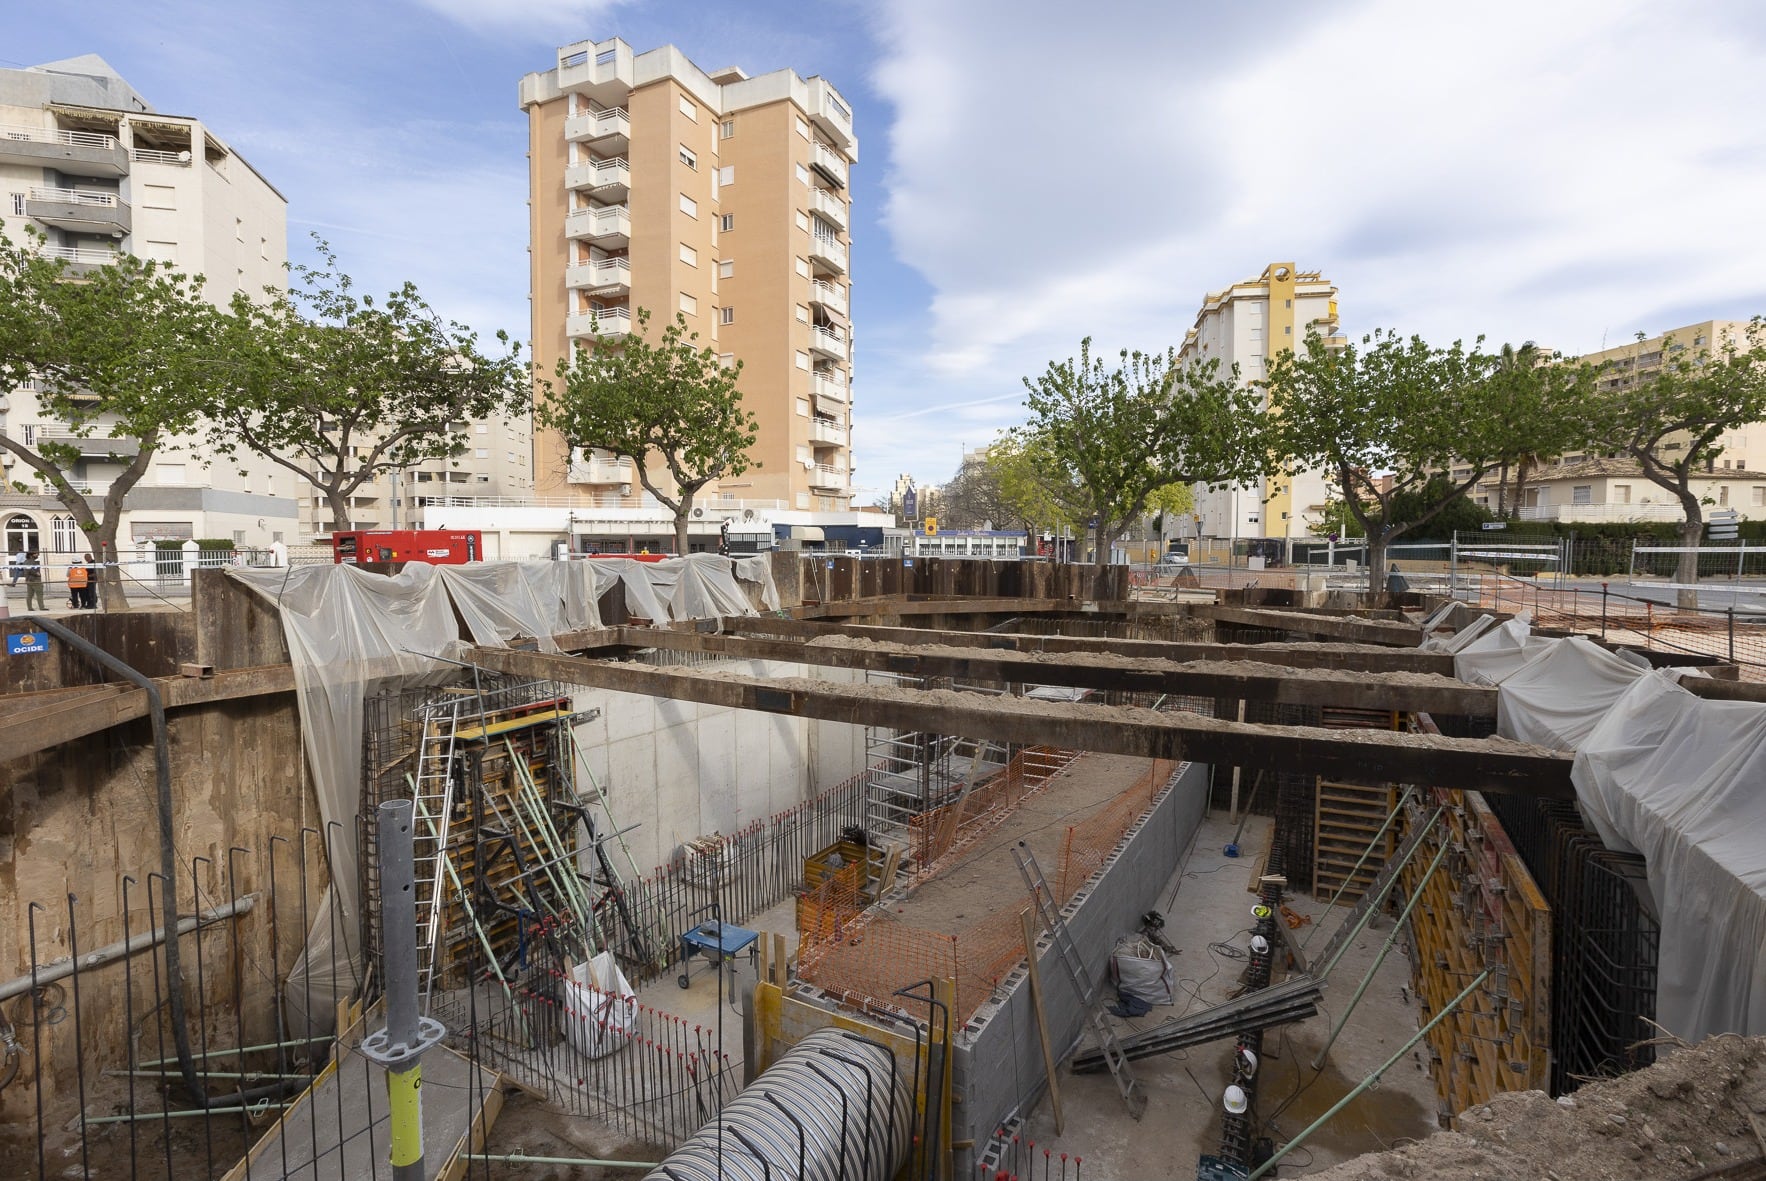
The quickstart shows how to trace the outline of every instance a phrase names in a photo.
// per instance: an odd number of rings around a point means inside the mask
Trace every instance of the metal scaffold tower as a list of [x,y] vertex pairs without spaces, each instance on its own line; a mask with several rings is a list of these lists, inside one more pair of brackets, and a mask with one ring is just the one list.
[[[876,840],[906,842],[911,819],[950,802],[976,780],[997,770],[1009,760],[1012,751],[995,742],[981,742],[961,736],[920,731],[900,731],[879,727],[865,728],[867,778],[865,804],[865,830]],[[876,671],[867,673],[867,682],[923,689],[949,689],[998,695],[1000,689],[956,682],[946,678],[913,677]]]

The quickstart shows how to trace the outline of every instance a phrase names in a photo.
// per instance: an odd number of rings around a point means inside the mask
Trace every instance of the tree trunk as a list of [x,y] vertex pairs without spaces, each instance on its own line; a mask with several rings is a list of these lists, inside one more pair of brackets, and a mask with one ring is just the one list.
[[1513,506],[1513,515],[1516,520],[1520,519],[1524,504],[1524,493],[1529,472],[1530,464],[1526,459],[1522,459],[1516,466],[1515,494]]
[[353,520],[348,496],[334,487],[322,487],[323,492],[334,521],[332,532],[348,531],[353,528]]
[[1392,598],[1387,587],[1387,552],[1389,540],[1385,530],[1375,531],[1368,528],[1367,532],[1370,603],[1375,606],[1385,606],[1390,604]]
[[1684,552],[1677,555],[1675,582],[1682,587],[1677,592],[1676,606],[1681,610],[1696,611],[1699,604],[1698,592],[1695,585],[1698,580],[1698,553],[1693,552],[1701,541],[1703,529],[1701,510],[1696,500],[1683,496],[1683,506],[1686,511],[1686,520],[1681,526],[1679,543]]
[[683,493],[675,515],[675,534],[676,556],[685,557],[689,552],[689,523],[693,496],[689,493]]
[[1505,460],[1501,466],[1498,485],[1498,504],[1496,510],[1497,519],[1506,519],[1508,502],[1507,495],[1510,464]]

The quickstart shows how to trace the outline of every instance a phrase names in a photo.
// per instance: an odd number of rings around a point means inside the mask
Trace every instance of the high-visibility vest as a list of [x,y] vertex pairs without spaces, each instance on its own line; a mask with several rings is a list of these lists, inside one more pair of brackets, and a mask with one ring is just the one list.
[[67,574],[67,584],[70,589],[81,589],[88,585],[90,575],[88,569],[82,565],[76,565],[69,568]]

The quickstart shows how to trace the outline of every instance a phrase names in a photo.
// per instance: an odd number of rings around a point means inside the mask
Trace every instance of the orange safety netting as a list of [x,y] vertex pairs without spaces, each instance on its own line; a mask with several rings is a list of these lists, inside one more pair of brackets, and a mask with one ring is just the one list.
[[1023,748],[1001,770],[973,787],[961,799],[910,818],[909,847],[923,877],[935,872],[938,863],[970,846],[974,840],[1004,820],[1025,798],[1041,788],[1078,757],[1076,752],[1040,746]]
[[[1021,917],[1029,902],[982,917],[958,931],[948,933],[917,928],[884,908],[872,907],[858,882],[829,879],[799,900],[799,976],[824,990],[858,1001],[887,1001],[896,990],[929,978],[952,978],[956,987],[955,1021],[968,1021],[998,986],[1025,959]],[[1181,763],[1157,759],[1147,772],[1088,819],[1066,830],[1055,897],[1064,905],[1111,854],[1131,827],[1142,817]],[[1063,752],[1042,751],[1030,761],[1029,771],[997,775],[990,807],[968,811],[947,856],[998,824],[1015,804],[1059,769]]]

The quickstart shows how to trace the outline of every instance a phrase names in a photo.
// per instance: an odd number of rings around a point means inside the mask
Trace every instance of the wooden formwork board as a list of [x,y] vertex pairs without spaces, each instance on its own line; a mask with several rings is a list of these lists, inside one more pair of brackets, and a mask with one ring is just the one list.
[[1387,826],[1387,820],[1396,804],[1396,788],[1391,785],[1375,786],[1338,783],[1319,777],[1315,792],[1313,890],[1316,900],[1329,902],[1334,896],[1343,905],[1353,905],[1372,882],[1394,847],[1394,826]]
[[1407,823],[1417,823],[1442,804],[1447,811],[1399,879],[1407,896],[1415,892],[1444,840],[1450,847],[1439,868],[1425,886],[1411,918],[1413,982],[1425,1021],[1441,1010],[1481,970],[1492,969],[1488,980],[1430,1033],[1426,1043],[1445,1127],[1467,1109],[1506,1091],[1546,1088],[1550,1074],[1551,918],[1548,905],[1480,794],[1435,788],[1408,811]]

